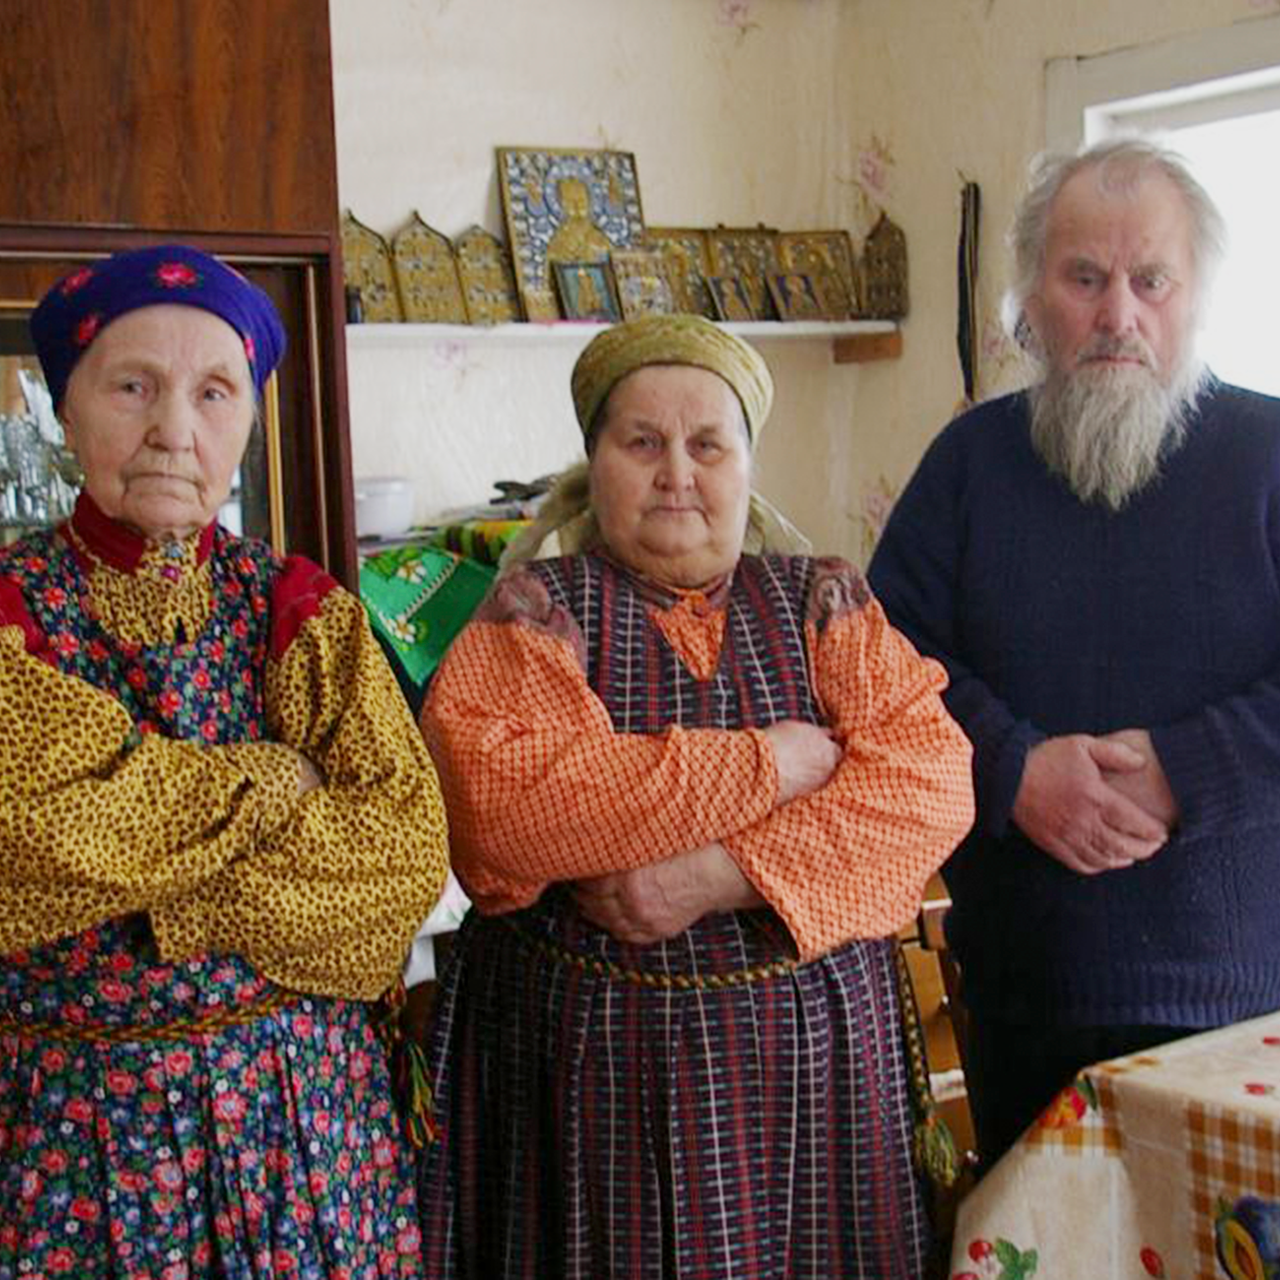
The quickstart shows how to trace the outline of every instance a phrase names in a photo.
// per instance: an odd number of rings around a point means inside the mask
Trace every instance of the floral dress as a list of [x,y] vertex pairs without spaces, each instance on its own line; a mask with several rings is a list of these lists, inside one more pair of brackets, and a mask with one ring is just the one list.
[[[148,545],[82,498],[70,523],[0,552],[0,1219],[0,1277],[403,1277],[423,1274],[410,1157],[393,1103],[372,1001],[393,982],[414,931],[438,894],[445,872],[444,825],[432,766],[355,600],[310,562],[284,559],[215,527],[169,546]],[[315,764],[324,784],[299,798],[297,751]]]

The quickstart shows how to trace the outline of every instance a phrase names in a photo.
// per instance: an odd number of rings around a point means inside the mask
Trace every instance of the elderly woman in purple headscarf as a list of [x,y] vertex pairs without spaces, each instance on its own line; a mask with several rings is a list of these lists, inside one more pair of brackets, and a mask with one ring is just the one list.
[[52,288],[31,318],[37,353],[85,484],[69,521],[0,551],[0,1275],[103,1277],[412,1276],[422,1274],[409,1156],[390,1102],[387,1067],[373,1019],[378,997],[395,984],[410,940],[441,888],[446,860],[442,810],[432,764],[356,600],[316,565],[231,534],[215,523],[248,440],[264,383],[284,352],[284,331],[269,298],[235,271],[195,249],[170,244],[121,254],[78,271]]

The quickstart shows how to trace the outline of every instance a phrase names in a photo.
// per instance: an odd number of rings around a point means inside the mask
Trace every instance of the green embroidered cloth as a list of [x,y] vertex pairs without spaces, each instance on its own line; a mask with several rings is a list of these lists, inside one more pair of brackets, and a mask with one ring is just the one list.
[[506,546],[528,526],[531,521],[520,519],[471,519],[439,527],[426,537],[427,544],[465,555],[488,565],[496,565]]
[[444,652],[483,598],[497,570],[449,551],[423,545],[412,545],[386,550],[365,560],[360,568],[360,591],[375,631],[391,646],[410,678],[421,687],[439,664]]

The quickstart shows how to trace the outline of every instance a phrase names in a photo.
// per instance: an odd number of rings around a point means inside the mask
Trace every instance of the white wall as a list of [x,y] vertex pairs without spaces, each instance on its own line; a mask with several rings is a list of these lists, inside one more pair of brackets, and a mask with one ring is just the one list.
[[[379,0],[331,0],[340,198],[363,222],[390,236],[416,208],[429,224],[452,236],[476,221],[502,234],[493,153],[495,145],[606,147],[635,153],[646,220],[653,225],[770,224],[787,230],[839,226],[865,232],[872,194],[907,231],[912,299],[902,360],[836,367],[825,343],[764,344],[780,388],[777,405],[760,448],[760,485],[822,548],[863,558],[888,494],[897,490],[962,393],[955,348],[955,256],[961,175],[981,183],[984,202],[980,302],[987,340],[981,390],[1008,386],[1019,371],[995,324],[1003,278],[1002,238],[1027,159],[1043,144],[1045,61],[1248,20],[1280,8],[1280,0],[811,0]],[[356,475],[408,471],[419,481],[419,516],[445,503],[483,499],[487,480],[562,464],[578,448],[566,390],[573,347],[505,349],[490,343],[447,344],[390,356],[359,351],[351,363],[353,451]]]
[[896,159],[895,215],[905,228],[912,259],[913,312],[906,329],[904,357],[865,388],[856,409],[876,424],[859,456],[855,492],[866,497],[883,477],[894,491],[906,480],[922,449],[947,418],[959,394],[955,341],[956,313],[955,261],[961,175],[980,183],[983,199],[979,305],[984,341],[979,392],[986,396],[1018,384],[1025,372],[999,327],[999,298],[1006,284],[1004,238],[1029,160],[1045,143],[1045,66],[1054,57],[1085,56],[1259,18],[1280,8],[1275,0],[959,0],[859,0],[843,8],[843,36],[855,66],[846,107],[853,135],[876,131],[887,140]]

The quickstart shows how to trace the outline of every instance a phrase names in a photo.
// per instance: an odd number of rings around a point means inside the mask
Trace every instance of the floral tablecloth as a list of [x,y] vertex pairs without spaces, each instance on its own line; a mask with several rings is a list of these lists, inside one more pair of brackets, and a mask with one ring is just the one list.
[[1278,1013],[1088,1068],[1053,1104],[966,1198],[958,1211],[950,1280],[1276,1280],[1280,1277],[1280,1017]]

